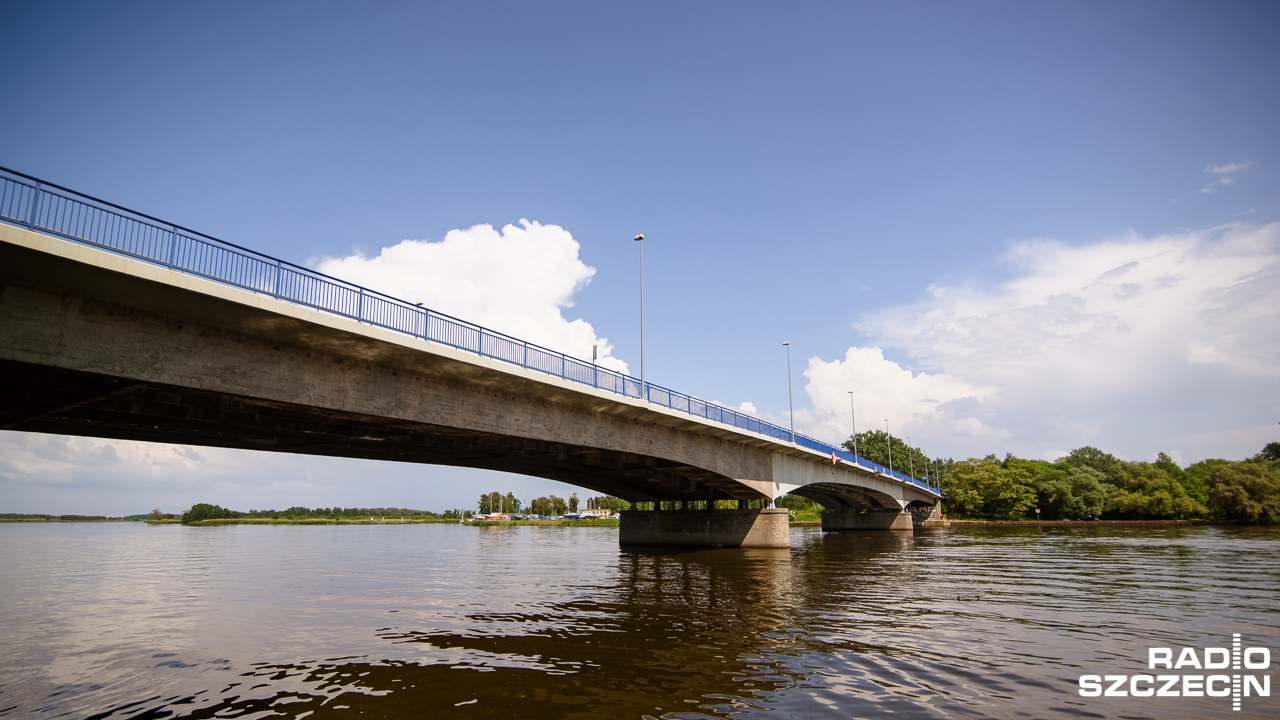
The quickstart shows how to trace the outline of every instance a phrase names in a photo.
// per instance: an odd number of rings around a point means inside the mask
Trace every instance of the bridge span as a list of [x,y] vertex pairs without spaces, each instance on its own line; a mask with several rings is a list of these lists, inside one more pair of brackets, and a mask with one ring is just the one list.
[[682,509],[624,511],[620,536],[623,543],[746,546],[786,546],[786,510],[710,510],[717,500],[773,500],[789,491],[846,512],[824,516],[825,529],[905,529],[937,507],[941,494],[925,483],[773,424],[522,341],[11,171],[1,171],[0,187],[0,429],[483,468],[553,479],[637,503],[677,502]]

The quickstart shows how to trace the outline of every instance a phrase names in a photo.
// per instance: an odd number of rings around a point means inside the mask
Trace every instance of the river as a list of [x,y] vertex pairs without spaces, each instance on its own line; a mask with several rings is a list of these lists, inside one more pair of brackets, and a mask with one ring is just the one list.
[[791,550],[622,552],[613,527],[464,527],[458,525],[153,527],[137,523],[0,524],[0,716],[41,718],[384,717],[537,718],[841,718],[1276,717],[1280,704],[1275,697],[1244,697],[1241,712],[1231,712],[1231,698],[1080,697],[1078,676],[1145,673],[1148,647],[1230,647],[1230,633],[1241,633],[1245,647],[1280,648],[1280,529],[1214,527],[942,530],[826,535],[812,528],[793,528]]

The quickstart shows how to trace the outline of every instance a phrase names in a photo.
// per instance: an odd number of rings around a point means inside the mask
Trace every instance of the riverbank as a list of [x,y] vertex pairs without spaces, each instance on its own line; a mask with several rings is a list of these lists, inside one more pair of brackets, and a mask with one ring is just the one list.
[[975,527],[1096,527],[1100,526],[1115,527],[1150,527],[1173,526],[1207,525],[1214,524],[1206,520],[1100,520],[1084,521],[1080,520],[1070,521],[1066,520],[1054,521],[1009,521],[965,520],[949,519],[952,528]]
[[[457,519],[425,518],[390,518],[368,519],[340,518],[303,518],[297,519],[279,518],[227,518],[223,519],[212,519],[187,523],[192,526],[237,525],[388,525],[411,524],[457,524]],[[182,525],[181,519],[147,520],[147,525]]]
[[590,520],[526,520],[504,521],[469,521],[464,524],[471,526],[481,526],[485,527],[498,526],[608,526],[617,527],[621,520],[597,519]]

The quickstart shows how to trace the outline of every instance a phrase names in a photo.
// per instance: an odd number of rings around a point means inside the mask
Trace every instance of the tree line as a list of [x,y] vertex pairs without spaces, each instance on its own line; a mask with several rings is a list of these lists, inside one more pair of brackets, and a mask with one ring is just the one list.
[[[1104,516],[1109,519],[1147,519],[1206,518],[1245,523],[1280,523],[1280,442],[1269,443],[1260,453],[1243,460],[1209,459],[1182,468],[1162,451],[1155,461],[1124,461],[1093,446],[1078,448],[1052,462],[1018,458],[1009,453],[1001,460],[994,455],[960,461],[927,457],[923,452],[879,430],[857,435],[858,455],[887,466],[891,456],[894,469],[910,473],[914,464],[916,477],[927,478],[944,492],[944,507],[952,517],[980,519],[1011,520],[1031,518],[1039,508],[1041,518],[1054,520]],[[844,444],[853,451],[854,438]]]
[[477,506],[479,514],[503,514],[507,513],[542,516],[547,517],[562,516],[568,513],[577,513],[581,509],[604,509],[619,511],[629,508],[629,502],[610,496],[602,496],[590,497],[583,503],[574,492],[567,499],[552,495],[540,497],[526,503],[521,502],[511,493],[490,492],[481,495]]
[[[283,511],[273,510],[250,510],[246,512],[232,510],[213,504],[197,503],[181,515],[181,522],[186,523],[215,519],[251,518],[280,520],[365,518],[376,517],[452,519],[462,517],[462,510],[447,510],[441,513],[403,508],[361,508],[323,507],[314,509],[296,506]],[[161,519],[169,517],[154,509],[148,519]]]

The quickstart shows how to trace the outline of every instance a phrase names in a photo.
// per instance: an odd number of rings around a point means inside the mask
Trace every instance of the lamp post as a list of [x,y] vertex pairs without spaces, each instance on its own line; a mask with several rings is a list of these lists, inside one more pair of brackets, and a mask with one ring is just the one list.
[[851,403],[852,435],[854,448],[853,448],[855,460],[855,464],[858,456],[857,445],[856,420],[856,412],[854,406],[854,402],[853,391],[849,391]]
[[645,379],[644,329],[644,301],[643,246],[644,234],[638,234],[632,239],[640,243],[640,311],[641,357],[641,366],[642,396],[647,402],[648,398],[647,387]]
[[913,453],[910,436],[907,436],[908,443],[907,443],[909,459],[910,463],[910,474],[913,479],[915,478],[914,473],[914,462]]
[[790,345],[788,341],[782,343],[787,349],[788,384],[789,403],[791,423],[791,441],[795,443],[794,422],[794,410],[792,398],[792,388],[790,362]]
[[893,475],[892,456],[891,433],[889,429],[889,423],[888,419],[885,419],[886,427],[887,442],[889,454],[889,464],[890,474]]

